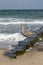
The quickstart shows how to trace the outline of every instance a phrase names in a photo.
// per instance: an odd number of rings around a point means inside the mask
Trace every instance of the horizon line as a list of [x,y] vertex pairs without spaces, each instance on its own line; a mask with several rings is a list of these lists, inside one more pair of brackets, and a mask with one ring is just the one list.
[[43,9],[0,9],[1,10],[43,10]]

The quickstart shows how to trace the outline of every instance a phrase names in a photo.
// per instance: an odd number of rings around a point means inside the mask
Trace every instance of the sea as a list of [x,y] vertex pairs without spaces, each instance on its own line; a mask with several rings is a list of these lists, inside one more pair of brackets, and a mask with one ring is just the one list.
[[[41,27],[43,26],[43,10],[0,10],[0,43],[1,41],[10,41],[10,42],[13,42],[15,40],[15,38],[17,38],[16,41],[20,40],[20,39],[22,40],[26,38],[21,35],[21,23],[23,25],[26,31],[35,31],[38,30]],[[18,33],[19,33],[19,34]],[[20,37],[21,36],[21,37]],[[21,38],[22,38],[22,39]]]

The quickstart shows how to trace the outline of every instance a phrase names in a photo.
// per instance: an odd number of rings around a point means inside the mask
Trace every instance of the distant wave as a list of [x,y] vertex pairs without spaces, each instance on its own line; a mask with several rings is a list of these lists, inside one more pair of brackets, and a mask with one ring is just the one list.
[[43,20],[35,19],[22,18],[0,18],[0,24],[3,25],[16,24],[43,24]]
[[28,19],[23,18],[25,19],[21,18],[0,18],[0,24],[3,25],[16,24],[43,24],[43,20],[35,19],[30,19],[26,18]]
[[43,24],[43,22],[42,21],[38,22],[40,21],[37,21],[33,22],[0,22],[1,25],[5,25],[14,24]]

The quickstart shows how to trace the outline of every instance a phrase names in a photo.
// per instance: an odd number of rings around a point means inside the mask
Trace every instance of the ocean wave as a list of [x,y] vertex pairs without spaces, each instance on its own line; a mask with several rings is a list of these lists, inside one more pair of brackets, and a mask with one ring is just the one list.
[[42,21],[38,21],[30,22],[23,22],[19,21],[21,22],[0,22],[1,25],[5,25],[16,24],[43,24],[43,22]]
[[20,33],[8,34],[4,34],[0,33],[0,41],[8,41],[12,42],[15,41],[21,41],[27,38]]
[[23,18],[25,19],[21,18],[0,18],[0,24],[3,25],[16,24],[43,24],[43,20],[35,19],[31,19],[25,18],[27,19]]

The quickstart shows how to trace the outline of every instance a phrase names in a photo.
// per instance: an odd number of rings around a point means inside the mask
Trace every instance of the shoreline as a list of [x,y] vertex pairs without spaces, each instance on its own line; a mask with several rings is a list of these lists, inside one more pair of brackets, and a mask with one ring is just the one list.
[[0,49],[0,65],[10,65],[8,64],[13,65],[11,64],[16,65],[43,65],[43,52],[38,51],[36,48],[34,48],[30,51],[26,51],[23,55],[17,56],[17,59],[12,59],[5,56],[3,54],[6,50],[7,49],[2,49],[4,50]]

